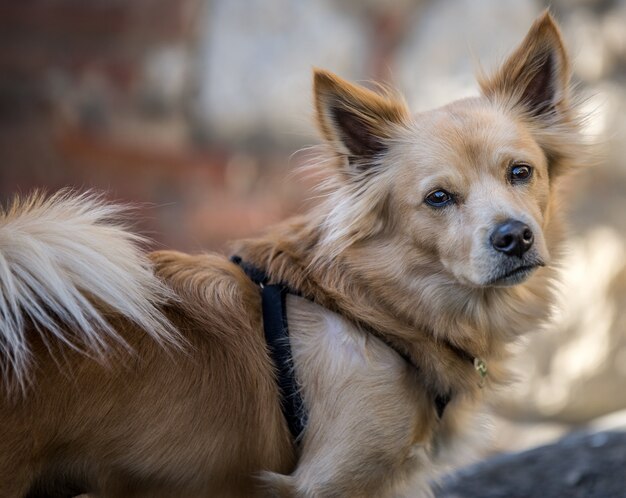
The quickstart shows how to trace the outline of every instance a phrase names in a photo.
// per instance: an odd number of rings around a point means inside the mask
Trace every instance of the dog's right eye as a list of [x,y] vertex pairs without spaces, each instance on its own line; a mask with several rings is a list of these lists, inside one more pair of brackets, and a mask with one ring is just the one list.
[[425,199],[426,203],[434,207],[442,207],[452,202],[453,198],[452,194],[440,189],[441,190],[436,190],[427,195]]

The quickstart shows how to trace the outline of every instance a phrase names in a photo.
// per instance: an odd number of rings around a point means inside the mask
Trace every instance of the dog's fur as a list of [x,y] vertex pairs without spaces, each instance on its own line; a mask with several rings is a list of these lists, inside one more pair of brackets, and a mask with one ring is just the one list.
[[[117,209],[89,196],[57,195],[49,199],[38,196],[15,202],[0,218],[0,358],[6,391],[0,404],[0,497],[68,496],[81,491],[104,497],[313,496],[372,497],[415,495],[460,437],[485,393],[506,380],[507,345],[524,332],[537,328],[550,314],[555,261],[561,236],[557,191],[563,174],[580,164],[585,157],[578,116],[569,90],[570,68],[558,28],[547,12],[534,23],[522,44],[492,76],[479,79],[483,95],[412,116],[400,98],[355,86],[325,71],[315,71],[314,90],[318,124],[328,146],[326,200],[308,215],[282,223],[260,239],[239,242],[234,252],[306,297],[288,296],[287,306],[294,367],[309,417],[300,446],[294,444],[282,414],[274,370],[264,341],[259,288],[234,264],[215,254],[189,255],[165,250],[144,256],[137,242],[116,220]],[[535,233],[532,248],[518,258],[495,250],[489,235],[505,219],[521,220]],[[424,200],[434,190],[452,192],[455,201],[444,207],[433,207]],[[533,167],[533,177],[523,183],[511,180],[510,167],[521,163]],[[439,420],[432,395],[449,392],[452,400]],[[486,361],[488,376],[483,383],[467,355]],[[509,274],[522,264],[533,270]]]

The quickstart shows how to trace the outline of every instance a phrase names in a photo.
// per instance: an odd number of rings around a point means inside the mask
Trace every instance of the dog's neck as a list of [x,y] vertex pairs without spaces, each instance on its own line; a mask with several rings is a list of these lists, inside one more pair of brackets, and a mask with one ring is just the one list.
[[[318,220],[300,216],[278,225],[264,237],[239,242],[233,250],[246,261],[264,270],[273,280],[284,283],[319,304],[374,332],[408,356],[423,374],[422,381],[435,392],[476,392],[483,381],[470,360],[478,357],[489,365],[489,383],[498,383],[507,379],[501,362],[508,356],[507,344],[531,327],[548,317],[551,293],[547,278],[552,274],[549,268],[540,269],[527,283],[513,288],[495,289],[473,289],[443,280],[439,288],[433,288],[432,278],[428,283],[412,282],[412,289],[399,289],[393,278],[361,269],[347,256],[339,256],[330,261],[316,258],[321,235]],[[404,299],[397,299],[400,292]]]

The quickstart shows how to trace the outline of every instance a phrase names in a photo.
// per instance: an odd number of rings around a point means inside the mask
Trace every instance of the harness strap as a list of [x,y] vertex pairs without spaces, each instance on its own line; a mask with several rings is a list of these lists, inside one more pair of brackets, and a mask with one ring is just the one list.
[[276,378],[281,398],[281,408],[294,441],[298,443],[306,425],[306,413],[303,400],[297,382],[293,365],[286,310],[286,297],[288,293],[295,294],[288,286],[281,284],[268,284],[269,277],[261,270],[242,261],[239,256],[232,256],[231,261],[240,266],[249,278],[261,288],[263,325],[264,333],[269,352],[276,370]]
[[[284,284],[269,284],[269,278],[262,270],[245,262],[238,256],[231,256],[231,261],[241,267],[248,277],[255,283],[261,287],[262,299],[263,329],[266,341],[272,360],[276,368],[277,382],[281,396],[281,408],[295,442],[299,442],[305,428],[307,415],[302,397],[295,376],[292,359],[286,310],[286,294],[301,295]],[[451,400],[451,395],[447,393],[434,395],[434,403],[437,416],[441,419],[447,406]],[[375,334],[412,366],[419,369],[408,356],[384,338]]]

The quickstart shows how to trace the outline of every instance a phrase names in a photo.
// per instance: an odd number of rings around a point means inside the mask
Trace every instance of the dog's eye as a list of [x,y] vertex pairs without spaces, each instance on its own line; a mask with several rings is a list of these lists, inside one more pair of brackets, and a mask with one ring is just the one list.
[[513,183],[519,183],[528,181],[532,176],[533,171],[531,166],[527,164],[514,164],[511,168],[509,174],[509,180]]
[[427,195],[425,199],[426,203],[434,207],[442,207],[452,202],[454,197],[449,193],[444,190],[436,190]]

